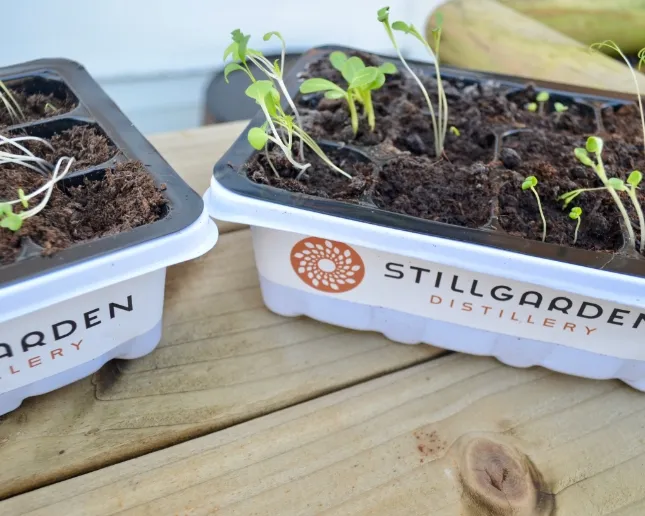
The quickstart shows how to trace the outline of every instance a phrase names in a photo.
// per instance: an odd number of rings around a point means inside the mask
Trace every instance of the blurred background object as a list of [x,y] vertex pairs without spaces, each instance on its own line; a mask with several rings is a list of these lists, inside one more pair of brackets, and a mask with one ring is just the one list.
[[[389,2],[394,17],[409,20],[421,28],[430,12],[439,4],[441,0],[327,0],[323,2],[305,2],[301,0],[280,0],[276,2],[249,0],[242,2],[219,0],[113,0],[107,2],[92,2],[85,0],[31,0],[9,3],[3,13],[8,20],[29,20],[29,33],[21,23],[5,23],[2,36],[10,43],[0,57],[0,67],[42,57],[65,57],[81,62],[101,84],[138,128],[145,133],[178,130],[199,125],[204,119],[204,95],[214,71],[221,69],[223,52],[229,42],[231,29],[239,28],[252,35],[252,44],[266,53],[279,53],[278,41],[262,42],[262,34],[276,29],[284,35],[290,52],[298,54],[313,46],[332,43],[358,47],[377,52],[391,52],[388,39],[376,18],[376,10]],[[422,56],[423,50],[411,45]]]

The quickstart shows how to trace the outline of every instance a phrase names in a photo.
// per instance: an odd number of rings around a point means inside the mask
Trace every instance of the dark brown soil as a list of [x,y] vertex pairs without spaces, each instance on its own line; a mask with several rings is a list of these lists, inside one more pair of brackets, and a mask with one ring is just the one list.
[[[14,233],[4,229],[0,231],[0,265],[12,263],[19,255],[27,237],[43,249],[43,254],[47,255],[81,242],[119,233],[156,221],[163,215],[167,202],[142,163],[132,161],[119,164],[107,171],[101,180],[85,180],[81,186],[64,189],[59,185],[54,191],[45,209],[36,215],[25,220],[21,229]],[[0,199],[15,199],[17,187],[27,192],[32,191],[45,183],[45,178],[27,169],[4,165],[0,170]],[[32,201],[30,208],[38,204],[39,197]]]
[[30,94],[26,93],[20,86],[9,86],[10,91],[21,109],[24,117],[18,120],[13,119],[3,103],[0,102],[0,129],[10,126],[32,121],[49,118],[55,116],[71,111],[76,105],[76,100],[70,96],[61,99],[52,94],[44,94],[40,93]]
[[62,131],[46,139],[54,149],[54,151],[39,142],[26,142],[26,146],[36,155],[55,165],[61,157],[73,157],[75,160],[70,170],[82,170],[105,163],[117,154],[116,147],[95,125],[81,124]]
[[[634,168],[645,172],[645,158],[640,117],[633,105],[599,110],[592,105],[578,104],[566,97],[553,95],[537,112],[527,111],[526,105],[534,101],[538,92],[532,88],[510,88],[491,81],[477,85],[459,80],[443,80],[449,106],[449,123],[459,134],[448,133],[444,153],[440,158],[435,157],[432,125],[427,106],[417,85],[405,72],[387,77],[385,85],[373,94],[377,128],[371,133],[363,116],[357,136],[353,135],[345,100],[329,100],[318,94],[297,97],[304,128],[316,139],[336,142],[360,149],[372,159],[367,163],[347,162],[347,148],[342,156],[332,153],[331,160],[355,178],[350,182],[313,159],[314,169],[303,182],[294,180],[294,172],[281,161],[279,149],[273,149],[270,154],[282,178],[275,178],[264,157],[256,157],[248,166],[248,175],[252,180],[291,191],[354,202],[373,202],[381,209],[477,229],[492,223],[496,228],[524,238],[541,240],[542,227],[534,194],[520,189],[523,178],[535,175],[547,222],[547,241],[571,247],[576,223],[567,216],[572,206],[579,206],[583,211],[580,231],[575,246],[590,250],[615,251],[623,244],[619,214],[607,191],[584,193],[565,210],[557,197],[574,188],[602,186],[592,170],[579,163],[572,152],[591,135],[601,136],[606,142],[603,157],[609,177],[626,177]],[[303,77],[324,77],[346,88],[341,76],[324,57],[309,66]],[[436,81],[426,76],[423,81],[437,109]],[[359,54],[369,66],[380,62],[374,56]],[[553,104],[559,101],[569,109],[556,114]],[[630,205],[627,196],[622,193],[624,205]]]

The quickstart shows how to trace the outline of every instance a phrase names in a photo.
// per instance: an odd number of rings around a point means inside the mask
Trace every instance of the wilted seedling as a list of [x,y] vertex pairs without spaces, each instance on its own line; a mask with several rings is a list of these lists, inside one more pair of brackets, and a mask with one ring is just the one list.
[[[607,40],[600,43],[595,43],[590,46],[591,50],[599,50],[603,48],[609,49],[618,53],[630,70],[636,91],[638,106],[640,114],[644,145],[645,147],[645,114],[642,101],[638,78],[630,61],[621,50],[619,46],[612,40]],[[645,65],[645,47],[638,52],[638,57],[639,61],[638,66],[639,70],[644,63]]]
[[576,245],[579,229],[581,224],[582,210],[580,207],[573,207],[568,215],[571,219],[576,221],[576,228],[575,228],[573,244]]
[[559,102],[555,102],[553,107],[556,113],[562,113],[568,111],[569,108],[565,105]]
[[546,238],[546,233],[547,229],[546,222],[542,207],[541,201],[538,193],[535,187],[537,186],[538,182],[537,178],[534,176],[528,176],[523,182],[521,186],[522,190],[525,191],[530,189],[532,191],[536,198],[541,218],[543,228],[542,237],[542,241],[544,242]]
[[449,129],[450,133],[457,137],[459,137],[461,134],[458,128],[454,126],[451,126]]
[[23,111],[8,87],[4,83],[3,81],[0,81],[0,101],[5,107],[8,112],[11,119],[14,123],[24,121],[25,117]]
[[[622,216],[628,232],[629,244],[632,248],[635,248],[635,235],[627,211],[616,191],[626,191],[624,183],[619,178],[608,178],[605,169],[602,158],[602,152],[604,144],[602,138],[592,136],[587,139],[586,148],[576,148],[574,154],[581,163],[591,168],[596,174],[612,197]],[[573,192],[568,192],[559,198],[565,198],[571,201],[570,197]],[[593,160],[591,155],[595,155],[595,161]],[[586,189],[580,189],[582,192]]]
[[385,63],[378,67],[366,66],[359,57],[349,57],[341,51],[335,51],[330,54],[330,61],[333,67],[340,71],[348,86],[347,91],[327,79],[315,78],[305,80],[299,88],[302,94],[325,92],[325,97],[332,99],[344,99],[348,103],[353,133],[357,134],[359,125],[356,102],[362,105],[368,120],[368,124],[372,132],[375,128],[375,116],[372,99],[372,92],[382,87],[385,82],[385,75],[397,73],[396,67],[391,63]]
[[[389,6],[377,10],[377,20],[382,23],[391,42],[400,60],[408,72],[415,80],[422,92],[429,109],[433,128],[435,151],[437,157],[442,156],[448,125],[448,104],[442,82],[439,64],[439,53],[441,34],[442,16],[440,12],[435,15],[436,25],[432,32],[435,49],[433,50],[426,40],[412,24],[408,24],[402,21],[397,21],[390,25],[389,18]],[[427,91],[419,77],[414,73],[404,58],[394,35],[393,30],[399,31],[412,36],[422,43],[434,62],[438,94],[438,112],[436,116],[433,106]]]
[[642,181],[643,177],[642,172],[635,170],[630,173],[627,179],[627,183],[626,190],[637,213],[640,229],[640,251],[642,254],[645,249],[645,218],[637,196],[636,189],[637,191],[639,185]]
[[[43,185],[26,196],[22,189],[18,189],[18,198],[11,201],[0,203],[0,227],[8,229],[15,232],[19,230],[26,219],[35,215],[44,209],[50,198],[56,183],[65,177],[69,171],[74,161],[74,158],[64,157],[59,159],[52,172],[51,178]],[[39,203],[33,208],[24,211],[14,212],[14,206],[20,203],[24,208],[28,208],[30,200],[44,193],[45,194]],[[65,161],[67,162],[63,168]]]

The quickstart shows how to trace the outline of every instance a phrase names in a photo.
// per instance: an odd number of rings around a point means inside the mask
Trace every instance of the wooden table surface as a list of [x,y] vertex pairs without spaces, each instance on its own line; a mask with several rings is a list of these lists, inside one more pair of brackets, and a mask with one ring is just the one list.
[[[0,514],[103,515],[113,514],[340,515],[350,514],[483,516],[494,515],[645,515],[645,395],[614,381],[593,381],[568,377],[537,368],[522,370],[504,366],[492,359],[450,354],[429,346],[399,346],[374,333],[357,333],[300,318],[288,319],[271,313],[262,305],[248,228],[220,223],[222,234],[215,249],[200,259],[168,269],[163,340],[154,353],[134,361],[114,361],[89,378],[52,393],[30,399],[0,421]],[[245,126],[237,122],[152,137],[152,141],[175,168],[200,193],[207,189],[212,165]]]

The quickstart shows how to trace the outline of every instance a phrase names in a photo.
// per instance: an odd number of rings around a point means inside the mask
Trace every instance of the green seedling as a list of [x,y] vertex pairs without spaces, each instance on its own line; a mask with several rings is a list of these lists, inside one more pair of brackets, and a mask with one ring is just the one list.
[[[605,189],[609,192],[620,212],[628,232],[629,245],[635,249],[635,235],[627,212],[617,192],[627,190],[624,184],[619,178],[608,178],[602,159],[603,141],[600,137],[591,136],[587,140],[585,148],[576,148],[574,154],[579,161],[586,166],[591,167],[603,184]],[[595,155],[595,160],[591,157]]]
[[23,111],[8,87],[4,83],[3,81],[0,81],[0,101],[5,107],[8,112],[11,119],[14,123],[24,121],[25,117]]
[[[228,75],[234,71],[243,71],[253,84],[256,80],[248,64],[251,61],[270,81],[275,82],[285,98],[296,119],[297,125],[302,127],[300,115],[295,104],[292,99],[284,82],[284,70],[286,54],[286,44],[284,39],[278,31],[267,32],[263,37],[263,41],[267,41],[273,37],[277,37],[281,43],[281,59],[271,63],[260,51],[247,47],[251,36],[244,34],[238,28],[231,33],[233,41],[224,52],[224,62],[231,56],[234,61],[227,64],[224,70],[225,79],[228,83]],[[304,161],[304,142],[300,139],[299,146],[299,159]],[[293,136],[293,132],[289,136]]]
[[256,101],[261,108],[267,121],[260,127],[251,128],[247,135],[249,143],[257,150],[265,149],[267,143],[271,142],[279,147],[292,165],[299,171],[297,179],[312,165],[298,163],[293,157],[290,150],[291,138],[285,143],[281,138],[277,127],[281,128],[289,135],[295,134],[320,157],[323,162],[335,171],[351,180],[351,176],[335,165],[331,161],[317,144],[298,124],[294,123],[293,117],[286,115],[280,106],[280,94],[275,88],[272,81],[266,80],[257,80],[246,89],[245,94]]
[[640,229],[640,251],[642,254],[645,250],[645,218],[642,209],[638,200],[636,191],[643,178],[642,172],[635,170],[630,173],[627,179],[627,183],[626,190],[631,201],[637,213]]
[[348,86],[347,91],[327,79],[317,78],[308,79],[301,84],[300,91],[304,94],[325,92],[325,97],[332,99],[343,99],[347,101],[349,109],[353,134],[357,135],[359,123],[356,105],[357,102],[361,104],[367,117],[370,130],[375,131],[375,114],[372,99],[372,92],[382,87],[385,82],[385,75],[397,73],[396,67],[391,63],[385,63],[378,67],[366,66],[359,57],[349,57],[341,51],[331,52],[330,61],[333,67],[340,71]]
[[[600,43],[593,43],[590,48],[597,51],[604,48],[618,53],[629,69],[635,86],[642,127],[644,147],[645,149],[645,114],[642,101],[638,78],[637,78],[636,73],[630,61],[615,42],[611,40],[607,40]],[[639,61],[638,66],[639,71],[643,64],[645,64],[645,47],[638,52]]]
[[533,102],[526,104],[526,109],[530,112],[536,112],[538,109],[538,104],[534,102]]
[[579,207],[573,207],[568,215],[571,219],[576,221],[576,228],[575,228],[573,244],[575,245],[577,241],[578,234],[581,223],[582,209]]
[[57,110],[57,108],[52,104],[48,102],[47,102],[44,107],[44,111],[46,112],[55,113]]
[[535,102],[530,103],[527,105],[527,109],[532,112],[544,113],[544,107],[548,101],[550,97],[549,93],[545,91],[540,91],[536,96]]
[[450,133],[456,136],[457,137],[459,137],[461,134],[458,128],[454,126],[451,126],[449,129]]
[[[435,15],[436,27],[432,31],[434,50],[432,48],[421,34],[412,24],[408,24],[402,21],[396,21],[390,25],[389,18],[389,7],[383,7],[377,11],[377,20],[382,23],[389,38],[400,60],[408,72],[414,79],[422,92],[430,112],[434,136],[435,152],[437,157],[442,156],[448,125],[448,105],[446,95],[443,87],[439,62],[439,53],[442,28],[442,16],[440,12]],[[394,35],[394,31],[399,31],[412,36],[422,44],[432,59],[434,63],[438,94],[438,108],[436,114],[428,93],[419,77],[414,73],[404,58]]]
[[562,113],[568,111],[569,108],[565,105],[559,102],[555,102],[554,105],[554,109],[556,113]]
[[537,178],[534,176],[528,176],[523,182],[521,186],[522,191],[531,190],[535,196],[540,214],[543,228],[542,235],[542,241],[544,242],[546,238],[546,234],[547,228],[545,217],[543,211],[541,201],[538,193],[535,187],[537,186],[538,182]]
[[[14,232],[19,230],[25,220],[37,214],[44,209],[50,198],[56,183],[65,177],[69,171],[74,161],[74,158],[64,157],[59,159],[52,172],[51,178],[43,185],[26,196],[22,189],[18,189],[18,198],[11,201],[0,203],[0,228],[4,228]],[[28,209],[29,201],[44,193],[43,198],[35,207]],[[14,205],[21,204],[25,211],[14,212]]]

